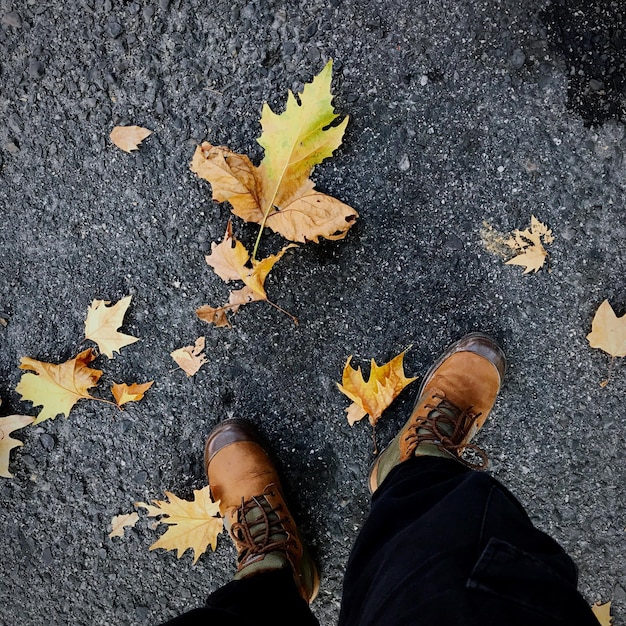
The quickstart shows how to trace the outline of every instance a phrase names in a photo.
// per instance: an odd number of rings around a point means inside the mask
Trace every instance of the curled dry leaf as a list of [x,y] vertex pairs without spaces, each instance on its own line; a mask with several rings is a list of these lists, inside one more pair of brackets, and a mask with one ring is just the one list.
[[16,388],[17,392],[21,394],[23,400],[31,401],[33,406],[43,406],[34,423],[38,423],[50,418],[54,418],[59,414],[63,414],[67,417],[77,401],[83,399],[95,399],[86,391],[96,385],[103,372],[87,367],[96,357],[95,350],[87,349],[72,359],[58,365],[39,361],[28,357],[22,357],[19,368],[25,370],[30,370],[35,373],[30,372],[23,374]]
[[[290,244],[284,247],[277,253],[259,261],[251,258],[243,244],[232,235],[232,225],[229,220],[223,241],[219,243],[212,243],[211,254],[206,257],[207,264],[211,266],[217,275],[225,281],[240,280],[245,283],[245,287],[231,291],[228,303],[216,308],[205,305],[199,308],[196,312],[199,318],[217,326],[226,327],[230,326],[225,313],[229,310],[235,314],[241,306],[256,301],[265,301],[269,302],[264,284],[267,277],[274,266],[289,249],[297,246]],[[277,308],[281,309],[272,303]]]
[[170,355],[183,371],[189,376],[195,375],[199,370],[201,366],[207,362],[207,357],[203,352],[205,348],[205,337],[203,336],[197,339],[194,345],[183,347],[173,351]]
[[507,261],[506,264],[523,266],[525,269],[524,274],[532,272],[537,272],[544,264],[548,255],[543,244],[549,244],[553,242],[554,238],[551,231],[533,215],[531,217],[531,226],[523,231],[515,230],[512,237],[508,239],[505,243],[516,253],[515,257]]
[[407,385],[417,378],[407,378],[404,373],[403,360],[406,350],[381,367],[372,359],[369,379],[365,382],[360,367],[354,370],[350,364],[352,357],[350,356],[345,365],[341,384],[337,383],[339,390],[352,400],[353,404],[346,410],[350,426],[367,415],[370,422],[374,427],[383,412],[393,401]]
[[23,446],[23,442],[16,439],[11,438],[10,435],[13,431],[20,429],[36,420],[33,416],[18,415],[12,415],[0,418],[0,476],[7,478],[12,478],[13,476],[9,471],[9,460],[10,452],[13,448]]
[[135,383],[128,385],[125,383],[113,383],[111,390],[117,405],[120,407],[128,402],[140,401],[144,396],[145,392],[153,385],[154,381],[150,381],[142,384]]
[[152,131],[135,125],[136,126],[115,126],[110,135],[111,141],[119,148],[129,153],[134,150],[138,150],[139,144],[145,139],[152,134]]
[[208,486],[200,490],[194,490],[194,500],[190,502],[179,498],[170,492],[165,493],[170,502],[154,500],[152,505],[140,502],[135,503],[135,506],[143,508],[147,511],[148,515],[154,517],[161,516],[160,523],[169,525],[168,529],[155,543],[150,546],[150,550],[161,548],[167,550],[176,550],[178,559],[189,548],[193,550],[194,556],[193,563],[195,564],[200,556],[206,551],[209,544],[214,551],[217,543],[217,535],[223,530],[223,522],[219,515],[219,502],[213,502],[210,496],[210,490]]
[[316,191],[309,177],[314,166],[331,156],[340,145],[348,120],[347,116],[339,125],[331,125],[338,117],[333,108],[330,88],[333,62],[329,62],[318,76],[310,83],[306,84],[299,100],[289,91],[285,113],[275,114],[266,103],[261,116],[262,135],[257,141],[266,151],[259,167],[255,167],[247,156],[235,153],[224,147],[216,147],[206,142],[197,148],[191,164],[191,170],[211,183],[214,201],[229,201],[233,213],[246,221],[266,226],[290,240],[299,242],[318,241],[320,237],[330,239],[342,239],[358,217],[356,210],[336,199]]
[[113,517],[111,523],[111,531],[108,536],[109,538],[118,537],[124,537],[124,529],[134,527],[139,518],[138,513],[134,512],[129,514],[124,514]]
[[138,338],[118,332],[118,328],[122,326],[124,316],[130,304],[132,296],[126,296],[113,305],[109,306],[110,302],[101,300],[94,300],[89,308],[85,324],[85,338],[96,342],[101,352],[111,359],[114,357],[114,352],[120,352],[121,348],[140,340]]

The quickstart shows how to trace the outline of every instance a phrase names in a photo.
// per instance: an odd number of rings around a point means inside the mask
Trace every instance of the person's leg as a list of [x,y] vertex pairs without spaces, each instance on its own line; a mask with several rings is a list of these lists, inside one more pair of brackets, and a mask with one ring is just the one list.
[[223,617],[230,626],[242,626],[267,621],[278,626],[318,626],[318,622],[309,609],[309,604],[316,596],[319,586],[319,575],[316,566],[302,542],[297,528],[285,501],[278,473],[251,423],[238,419],[224,421],[216,427],[208,437],[205,453],[205,466],[213,500],[220,503],[220,513],[238,552],[238,565],[234,580],[210,595],[205,606],[189,612],[169,622],[169,626],[191,626],[197,624],[212,624]]
[[345,576],[340,626],[396,625],[455,626],[596,624],[588,606],[576,591],[576,567],[555,541],[534,527],[518,501],[491,476],[471,470],[462,459],[464,448],[477,448],[469,443],[474,433],[482,426],[496,399],[505,367],[504,355],[492,339],[473,333],[450,347],[428,372],[409,420],[374,464],[369,481],[373,494],[371,511],[353,549]]

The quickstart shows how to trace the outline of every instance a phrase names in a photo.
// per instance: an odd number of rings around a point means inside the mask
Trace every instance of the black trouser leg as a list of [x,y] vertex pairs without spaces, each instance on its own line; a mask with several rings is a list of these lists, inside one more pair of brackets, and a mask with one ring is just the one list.
[[497,480],[482,472],[475,472],[452,460],[435,457],[417,457],[398,465],[374,494],[370,513],[358,538],[348,563],[340,619],[340,626],[403,626],[541,626],[598,626],[590,608],[576,590],[577,572],[575,565],[555,541],[534,527],[518,501]]
[[168,622],[166,626],[247,626],[261,624],[270,624],[274,626],[319,626],[319,622],[312,614],[306,601],[300,596],[290,569],[283,569],[259,574],[240,580],[232,581],[209,596],[206,606],[186,613]]

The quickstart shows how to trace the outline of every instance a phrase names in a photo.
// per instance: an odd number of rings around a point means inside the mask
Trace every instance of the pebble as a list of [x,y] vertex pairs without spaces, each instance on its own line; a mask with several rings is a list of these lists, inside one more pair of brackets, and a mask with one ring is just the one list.
[[398,163],[398,169],[401,171],[405,172],[409,170],[410,168],[410,160],[408,154],[404,153],[401,157]]
[[20,15],[15,10],[4,15],[1,20],[2,24],[16,28],[20,28],[22,25],[22,21]]
[[48,451],[52,451],[55,445],[54,437],[46,433],[40,435],[40,442],[43,448]]
[[597,92],[602,90],[606,87],[605,86],[604,82],[601,81],[596,79],[590,79],[589,84],[590,89]]
[[54,559],[52,554],[51,549],[48,545],[47,547],[45,547],[42,553],[42,559],[45,565],[50,565],[53,563]]
[[135,475],[134,480],[136,484],[140,485],[145,483],[148,477],[148,473],[145,470],[141,470]]
[[112,21],[107,24],[107,30],[112,38],[117,38],[124,30],[122,26],[116,21]]
[[44,66],[42,62],[33,60],[29,64],[28,72],[31,77],[37,79],[43,77],[45,70]]
[[16,154],[19,152],[19,148],[17,144],[13,141],[9,141],[11,142],[8,142],[3,145],[3,149],[11,154]]
[[420,85],[422,86],[426,86],[428,82],[428,76],[426,75],[422,75],[420,79]]
[[521,49],[517,48],[513,52],[510,58],[510,62],[512,67],[516,69],[520,69],[524,65],[526,58],[525,54]]
[[170,2],[170,0],[159,0],[159,3],[160,9],[164,11],[168,9]]

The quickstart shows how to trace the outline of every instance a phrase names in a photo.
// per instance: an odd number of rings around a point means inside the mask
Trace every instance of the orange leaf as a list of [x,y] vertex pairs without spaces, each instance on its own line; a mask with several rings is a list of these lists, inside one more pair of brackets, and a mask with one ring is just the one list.
[[350,366],[351,356],[347,360],[343,373],[342,384],[337,383],[339,390],[352,400],[353,404],[346,410],[350,425],[368,415],[371,424],[375,425],[382,413],[393,401],[405,387],[417,378],[405,378],[403,366],[404,351],[385,364],[379,367],[372,358],[369,380],[365,381],[360,367],[355,370]]
[[121,348],[139,341],[138,338],[118,332],[118,328],[122,326],[125,314],[130,304],[132,296],[126,296],[113,305],[109,306],[110,302],[101,300],[94,300],[89,308],[85,324],[85,338],[96,342],[100,351],[110,359],[114,358],[114,352],[120,352]]
[[38,423],[50,418],[54,418],[59,414],[63,414],[67,417],[74,404],[81,399],[95,399],[87,393],[88,389],[96,385],[103,372],[86,366],[96,358],[95,350],[87,349],[72,359],[58,365],[38,361],[28,357],[22,357],[19,368],[25,370],[31,370],[36,373],[27,373],[23,374],[16,388],[24,400],[31,401],[35,407],[39,405],[43,407],[34,423]]
[[130,385],[123,383],[113,383],[112,388],[112,393],[119,407],[128,402],[141,400],[144,396],[145,392],[153,385],[154,381],[149,381],[149,382],[141,384],[134,383]]

